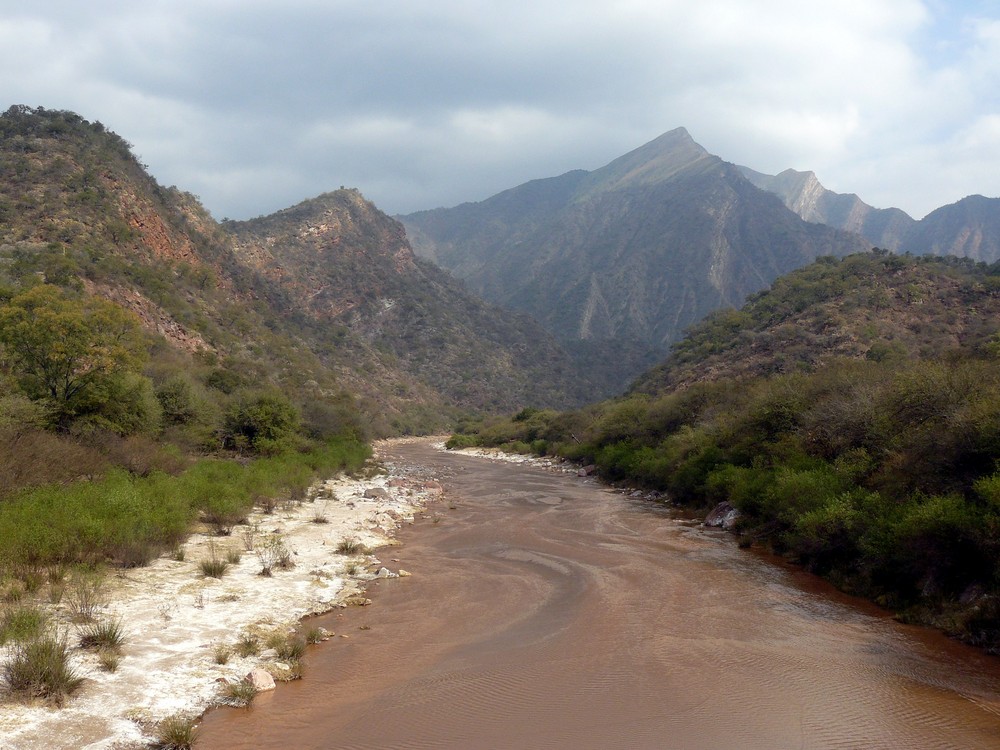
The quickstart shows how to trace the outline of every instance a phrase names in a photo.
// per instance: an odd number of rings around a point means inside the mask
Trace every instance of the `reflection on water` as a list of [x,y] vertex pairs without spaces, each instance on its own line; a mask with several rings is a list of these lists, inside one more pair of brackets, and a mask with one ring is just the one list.
[[439,523],[425,518],[403,536],[404,546],[384,555],[415,575],[374,586],[372,607],[344,610],[317,621],[343,636],[308,652],[306,678],[259,697],[252,711],[213,711],[205,721],[200,748],[908,748],[1000,748],[1000,662],[926,630],[903,626],[806,575],[737,549],[729,538],[690,524],[667,510],[609,493],[588,480],[526,467],[434,452],[427,444],[395,445],[391,459],[432,467],[444,478],[449,500],[438,509]]

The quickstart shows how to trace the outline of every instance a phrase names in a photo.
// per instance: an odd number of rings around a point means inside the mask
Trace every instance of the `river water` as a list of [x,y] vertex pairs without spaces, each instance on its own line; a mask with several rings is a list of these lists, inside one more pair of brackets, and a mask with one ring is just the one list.
[[289,748],[637,749],[927,748],[1000,748],[1000,661],[925,629],[900,625],[872,606],[844,596],[810,576],[736,547],[732,537],[701,527],[658,505],[617,495],[590,480],[538,468],[440,452],[421,442],[390,446],[386,460],[432,471],[446,487],[446,499],[401,535],[403,546],[381,551],[382,562],[411,571],[412,577],[383,581],[369,589],[374,606],[347,609],[313,620],[339,636],[308,651],[305,679],[259,696],[251,710],[215,710],[205,718],[198,749]]

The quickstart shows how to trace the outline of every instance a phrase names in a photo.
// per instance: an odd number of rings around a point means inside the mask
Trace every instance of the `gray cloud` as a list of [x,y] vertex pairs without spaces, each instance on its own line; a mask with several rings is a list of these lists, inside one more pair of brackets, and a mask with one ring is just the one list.
[[95,0],[85,5],[65,0],[31,4],[0,2],[0,65],[20,72],[2,86],[8,102],[72,109],[128,138],[159,181],[197,193],[216,216],[247,217],[276,210],[341,185],[356,186],[388,212],[402,212],[479,199],[532,178],[597,166],[681,124],[712,153],[759,170],[813,169],[830,189],[856,193],[877,206],[897,205],[917,215],[970,193],[1000,194],[1000,21],[981,3],[896,0],[802,3],[797,0],[637,0],[515,3],[478,1],[282,2],[214,0],[132,3]]

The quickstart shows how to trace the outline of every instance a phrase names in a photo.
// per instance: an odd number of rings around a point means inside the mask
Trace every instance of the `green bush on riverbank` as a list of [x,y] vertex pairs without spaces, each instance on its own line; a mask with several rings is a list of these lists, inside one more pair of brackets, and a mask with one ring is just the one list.
[[674,502],[705,508],[727,500],[742,512],[739,530],[747,542],[763,542],[843,587],[997,650],[1000,646],[1000,371],[994,358],[955,357],[938,361],[883,362],[840,360],[808,373],[699,384],[661,396],[636,395],[568,413],[526,411],[509,420],[485,423],[451,441],[452,446],[474,444],[538,450],[596,465],[604,478],[665,491]]

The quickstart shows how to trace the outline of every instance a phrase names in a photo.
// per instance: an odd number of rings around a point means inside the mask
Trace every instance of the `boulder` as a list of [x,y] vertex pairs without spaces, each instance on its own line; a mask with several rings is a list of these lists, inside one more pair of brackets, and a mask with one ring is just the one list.
[[383,488],[376,487],[367,489],[363,492],[363,497],[367,499],[388,499],[391,497],[389,492]]
[[261,668],[253,668],[244,678],[245,681],[253,685],[258,692],[263,692],[275,689],[275,681],[271,674]]
[[577,472],[577,476],[584,477],[589,476],[596,472],[596,465],[591,464],[580,468]]
[[740,515],[740,511],[726,501],[724,501],[715,506],[705,519],[704,525],[710,527],[720,527],[726,530],[732,529]]

